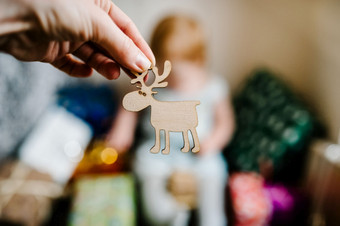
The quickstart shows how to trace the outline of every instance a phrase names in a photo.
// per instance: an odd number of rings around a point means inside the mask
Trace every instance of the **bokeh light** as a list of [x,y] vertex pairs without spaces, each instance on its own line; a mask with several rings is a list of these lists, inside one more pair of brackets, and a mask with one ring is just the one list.
[[101,153],[101,159],[104,163],[109,165],[115,163],[118,158],[118,154],[116,150],[112,148],[105,148]]

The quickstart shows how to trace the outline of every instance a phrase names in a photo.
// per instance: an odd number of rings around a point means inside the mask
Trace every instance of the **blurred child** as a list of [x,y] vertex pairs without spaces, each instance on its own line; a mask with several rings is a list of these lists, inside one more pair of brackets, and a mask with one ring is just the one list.
[[[141,144],[137,146],[134,168],[136,174],[140,182],[144,211],[149,220],[156,225],[188,225],[189,215],[189,209],[192,203],[192,199],[179,198],[176,194],[186,191],[197,192],[197,205],[200,225],[225,226],[227,222],[224,207],[224,196],[227,179],[227,165],[221,153],[222,149],[226,146],[231,138],[234,128],[234,120],[232,107],[229,98],[228,88],[222,79],[207,72],[205,67],[206,57],[206,42],[202,28],[194,19],[186,16],[171,16],[162,20],[156,28],[152,36],[151,47],[160,66],[166,60],[170,60],[172,64],[172,70],[167,80],[169,84],[167,89],[162,89],[155,95],[156,99],[164,101],[200,100],[201,104],[197,106],[198,118],[197,132],[200,140],[201,148],[198,154],[180,152],[183,145],[182,133],[170,133],[170,155],[154,154],[149,152],[155,141],[155,132],[150,123],[150,112],[146,112],[141,121],[141,126],[143,137]],[[119,150],[128,150],[133,141],[134,131],[137,122],[135,114],[121,109],[108,137],[108,144]],[[192,147],[193,143],[192,138],[190,142]],[[160,73],[164,68],[159,68]]]

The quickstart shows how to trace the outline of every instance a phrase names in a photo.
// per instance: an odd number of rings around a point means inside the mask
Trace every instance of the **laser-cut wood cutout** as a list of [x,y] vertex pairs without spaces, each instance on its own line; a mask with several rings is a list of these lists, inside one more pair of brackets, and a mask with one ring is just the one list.
[[139,90],[131,92],[125,95],[123,99],[123,106],[127,111],[137,112],[142,110],[151,105],[151,123],[155,130],[156,135],[155,144],[149,152],[156,153],[160,152],[160,131],[165,130],[165,147],[162,151],[163,154],[169,154],[170,150],[170,141],[169,132],[182,132],[184,143],[184,147],[180,150],[183,152],[188,152],[190,148],[190,145],[188,137],[188,132],[190,131],[192,135],[194,143],[194,147],[192,149],[193,154],[200,150],[199,139],[196,130],[198,123],[198,118],[196,108],[196,106],[200,104],[200,101],[159,101],[154,98],[154,94],[158,92],[151,90],[154,88],[164,88],[169,84],[163,81],[169,76],[171,69],[171,64],[169,60],[164,63],[163,75],[159,75],[157,67],[151,68],[155,76],[154,81],[151,85],[147,86],[144,81],[145,76],[149,73],[146,71],[140,75],[135,74],[136,78],[131,80],[131,84],[139,83]]

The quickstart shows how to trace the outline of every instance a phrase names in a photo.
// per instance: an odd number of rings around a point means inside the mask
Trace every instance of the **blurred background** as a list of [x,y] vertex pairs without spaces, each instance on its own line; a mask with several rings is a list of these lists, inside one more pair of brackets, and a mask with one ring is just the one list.
[[[155,25],[166,15],[177,13],[186,13],[198,19],[203,25],[208,37],[208,69],[225,77],[229,84],[235,113],[237,129],[229,146],[223,151],[229,165],[229,182],[226,186],[226,211],[230,225],[339,225],[340,221],[340,134],[340,63],[340,2],[335,0],[312,1],[228,0],[162,0],[115,0],[115,4],[119,7],[133,20],[144,37],[148,42]],[[137,183],[131,171],[132,153],[121,155],[112,147],[107,147],[104,141],[120,105],[120,97],[130,85],[130,79],[123,74],[117,81],[108,81],[96,74],[88,79],[73,79],[46,64],[19,62],[7,55],[0,54],[0,186],[0,225],[148,225],[142,214]],[[195,208],[193,207],[190,224],[197,225]]]

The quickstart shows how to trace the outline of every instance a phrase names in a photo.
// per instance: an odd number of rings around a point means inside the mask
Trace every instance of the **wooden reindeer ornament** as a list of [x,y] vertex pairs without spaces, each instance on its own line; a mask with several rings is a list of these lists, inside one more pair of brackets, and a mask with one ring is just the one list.
[[140,111],[151,105],[151,123],[155,130],[156,135],[155,144],[149,152],[156,153],[160,152],[160,131],[165,130],[165,149],[161,151],[164,154],[169,154],[170,148],[169,132],[182,132],[184,143],[184,147],[180,150],[183,152],[188,152],[190,148],[190,145],[188,137],[189,130],[193,136],[194,146],[191,152],[195,153],[200,150],[199,139],[196,130],[198,123],[198,118],[196,108],[200,103],[199,101],[159,101],[154,98],[154,96],[157,92],[153,91],[153,88],[164,88],[169,84],[163,81],[169,76],[171,69],[171,63],[167,60],[164,64],[164,70],[162,75],[159,75],[157,67],[151,68],[155,76],[154,82],[151,85],[147,86],[144,81],[145,76],[148,74],[148,70],[140,75],[136,74],[136,78],[131,80],[131,84],[140,83],[140,86],[136,86],[139,90],[131,92],[125,95],[123,99],[123,106],[126,110],[136,112]]

